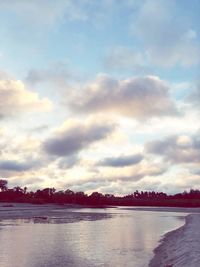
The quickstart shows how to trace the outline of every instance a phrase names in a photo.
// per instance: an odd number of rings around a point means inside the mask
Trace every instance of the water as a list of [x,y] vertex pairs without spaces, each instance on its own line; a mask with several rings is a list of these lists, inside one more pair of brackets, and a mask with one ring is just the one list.
[[0,267],[95,267],[99,266],[112,267],[142,267],[147,266],[153,255],[153,250],[158,244],[160,237],[165,233],[181,226],[185,221],[179,217],[187,214],[186,213],[146,211],[118,208],[111,208],[109,209],[71,209],[67,212],[70,214],[70,221],[65,213],[61,210],[59,215],[52,217],[48,221],[37,219],[38,220],[27,219],[7,220],[1,221],[0,228]]

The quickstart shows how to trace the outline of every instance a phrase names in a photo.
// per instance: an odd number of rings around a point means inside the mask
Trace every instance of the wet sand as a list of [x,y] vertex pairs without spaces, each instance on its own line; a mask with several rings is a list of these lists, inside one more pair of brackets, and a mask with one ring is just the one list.
[[200,214],[191,214],[186,216],[184,225],[176,230],[167,233],[161,241],[161,243],[154,251],[155,255],[148,266],[152,267],[200,267],[200,233],[199,229],[200,225]]

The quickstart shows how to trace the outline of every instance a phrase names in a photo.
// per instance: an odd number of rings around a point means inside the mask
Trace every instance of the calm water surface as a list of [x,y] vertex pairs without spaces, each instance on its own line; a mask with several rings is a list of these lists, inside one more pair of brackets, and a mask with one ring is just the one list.
[[[70,209],[70,216],[71,220],[59,220],[59,215],[55,218],[51,218],[50,223],[45,223],[39,220],[3,220],[0,224],[0,267],[95,267],[99,266],[112,267],[146,267],[153,255],[153,250],[158,244],[160,237],[165,233],[181,226],[184,222],[183,217],[187,213],[146,211],[118,208],[111,208],[109,209],[83,209],[85,210]],[[81,220],[77,220],[80,216]]]

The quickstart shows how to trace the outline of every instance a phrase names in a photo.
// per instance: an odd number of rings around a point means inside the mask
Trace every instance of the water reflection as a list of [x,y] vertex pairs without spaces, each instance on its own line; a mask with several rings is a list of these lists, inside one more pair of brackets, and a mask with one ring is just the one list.
[[7,267],[92,267],[100,266],[111,267],[141,267],[148,266],[149,261],[152,256],[152,250],[156,246],[161,234],[180,226],[183,222],[175,217],[180,215],[180,213],[163,213],[147,211],[140,211],[113,209],[112,210],[102,211],[87,210],[83,211],[71,210],[68,216],[26,219],[22,220],[8,221],[2,221],[0,228],[0,266]]

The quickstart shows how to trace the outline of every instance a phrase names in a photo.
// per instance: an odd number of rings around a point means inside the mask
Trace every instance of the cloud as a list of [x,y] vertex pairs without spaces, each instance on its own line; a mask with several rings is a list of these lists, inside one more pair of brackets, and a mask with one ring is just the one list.
[[44,131],[48,130],[49,126],[46,124],[42,124],[44,125],[41,125],[34,127],[28,130],[32,133],[36,132],[34,133],[40,133]]
[[25,172],[28,176],[30,172],[34,172],[40,170],[43,166],[47,167],[49,163],[48,157],[44,157],[40,149],[40,145],[41,141],[37,138],[32,137],[30,133],[26,135],[20,131],[20,135],[15,129],[13,132],[9,132],[9,129],[6,129],[4,133],[1,137],[0,144],[1,151],[0,156],[0,172],[2,176],[7,177],[12,177],[16,175],[21,175]]
[[39,162],[35,161],[29,161],[23,162],[15,160],[1,160],[0,163],[0,170],[7,171],[21,172],[29,170],[37,166],[38,166]]
[[29,112],[35,112],[48,111],[51,107],[51,103],[47,98],[39,99],[38,94],[34,92],[32,92],[26,89],[24,83],[18,80],[2,80],[1,78],[0,83],[0,97],[1,101],[0,106],[0,118],[4,118],[22,113]]
[[78,152],[87,148],[92,144],[107,137],[114,130],[115,126],[114,124],[108,121],[89,120],[85,122],[80,121],[71,119],[65,122],[63,126],[59,129],[57,131],[54,135],[45,141],[43,145],[43,148],[45,152],[51,155],[61,156],[69,156],[78,153]]
[[29,190],[31,190],[35,191],[42,188],[43,187],[44,189],[45,180],[41,178],[33,176],[34,177],[27,177],[20,176],[20,179],[17,175],[16,177],[9,177],[8,184],[9,182],[9,187],[12,188],[16,186],[24,187],[28,187]]
[[64,0],[59,1],[47,0],[40,1],[40,0],[29,1],[7,0],[6,2],[1,0],[0,5],[1,9],[12,12],[25,19],[28,21],[33,22],[33,20],[36,24],[51,25],[55,24],[57,21],[61,21],[66,19],[71,20],[76,20],[83,21],[87,19],[87,15],[85,11],[81,10],[82,5],[80,0],[75,4],[73,0]]
[[103,22],[110,17],[114,8],[118,9],[119,3],[114,1],[103,0],[99,1],[77,0],[61,0],[57,1],[51,0],[47,0],[39,1],[41,0],[27,1],[11,0],[3,1],[5,0],[0,0],[0,8],[5,11],[9,11],[13,13],[27,21],[35,24],[41,26],[51,26],[57,23],[65,21],[78,21],[83,23],[88,21],[92,21],[97,23],[102,23],[102,19],[104,18]]
[[29,71],[27,76],[26,79],[27,82],[33,85],[35,85],[39,83],[45,83],[51,84],[62,87],[67,86],[69,81],[74,75],[70,69],[63,63],[60,62],[52,64],[48,67],[43,69],[33,69]]
[[133,155],[124,155],[117,157],[109,157],[104,159],[97,164],[97,165],[101,166],[114,167],[122,167],[129,166],[137,164],[143,160],[143,155],[139,154],[135,154]]
[[167,166],[162,165],[164,164],[156,163],[155,163],[151,162],[153,163],[148,163],[138,166],[135,167],[137,168],[133,168],[130,172],[123,176],[116,176],[112,178],[121,181],[127,181],[125,182],[137,181],[141,180],[146,177],[151,176],[149,177],[159,176],[163,174],[167,171]]
[[[102,192],[107,193],[111,191],[116,194],[116,193],[120,194],[129,192],[130,187],[135,185],[135,189],[138,189],[136,185],[141,181],[142,182],[143,180],[147,181],[146,184],[149,184],[154,182],[158,183],[158,180],[150,179],[153,177],[158,177],[166,172],[167,168],[161,164],[151,162],[151,163],[146,162],[142,162],[141,164],[136,165],[132,167],[121,168],[117,168],[117,172],[113,168],[111,172],[106,172],[103,168],[103,171],[97,174],[89,173],[84,177],[77,176],[73,178],[72,176],[64,182],[62,179],[61,184],[62,184],[73,189],[74,188],[80,190],[85,190],[89,191],[93,190]],[[116,187],[120,187],[118,191],[115,190]],[[110,188],[108,192],[108,187]]]
[[177,15],[181,6],[176,6],[176,1],[171,0],[167,1],[163,0],[146,0],[141,4],[137,14],[133,19],[133,24],[132,29],[133,33],[141,42],[144,47],[147,57],[151,63],[164,67],[171,67],[177,64],[184,66],[192,66],[200,63],[200,45],[197,39],[197,33],[191,26],[191,22],[190,17],[184,18]]
[[118,46],[116,46],[110,50],[106,56],[104,64],[106,68],[107,68],[111,70],[120,70],[118,71],[125,70],[133,70],[141,73],[145,73],[150,71],[150,68],[145,65],[145,59],[144,55],[140,52],[137,51],[137,50],[130,47]]
[[196,81],[196,85],[195,83],[193,87],[192,85],[192,90],[187,99],[188,102],[189,100],[189,103],[193,105],[198,109],[199,109],[200,97],[200,81],[198,81],[197,83]]
[[87,84],[84,89],[73,91],[73,96],[67,100],[69,107],[74,111],[82,113],[99,112],[108,112],[137,119],[146,119],[154,117],[177,115],[178,113],[174,104],[169,95],[169,88],[167,83],[154,76],[139,77],[135,77],[128,79],[117,80],[105,75],[99,75],[96,80]]
[[62,169],[68,169],[72,168],[79,163],[79,157],[78,159],[77,155],[71,155],[73,156],[66,157],[59,159],[58,163],[58,167]]
[[152,141],[146,144],[146,152],[158,155],[165,158],[163,159],[174,164],[189,163],[199,163],[200,161],[200,140],[197,133],[196,135],[190,136],[188,135],[170,136],[162,140],[160,140]]

